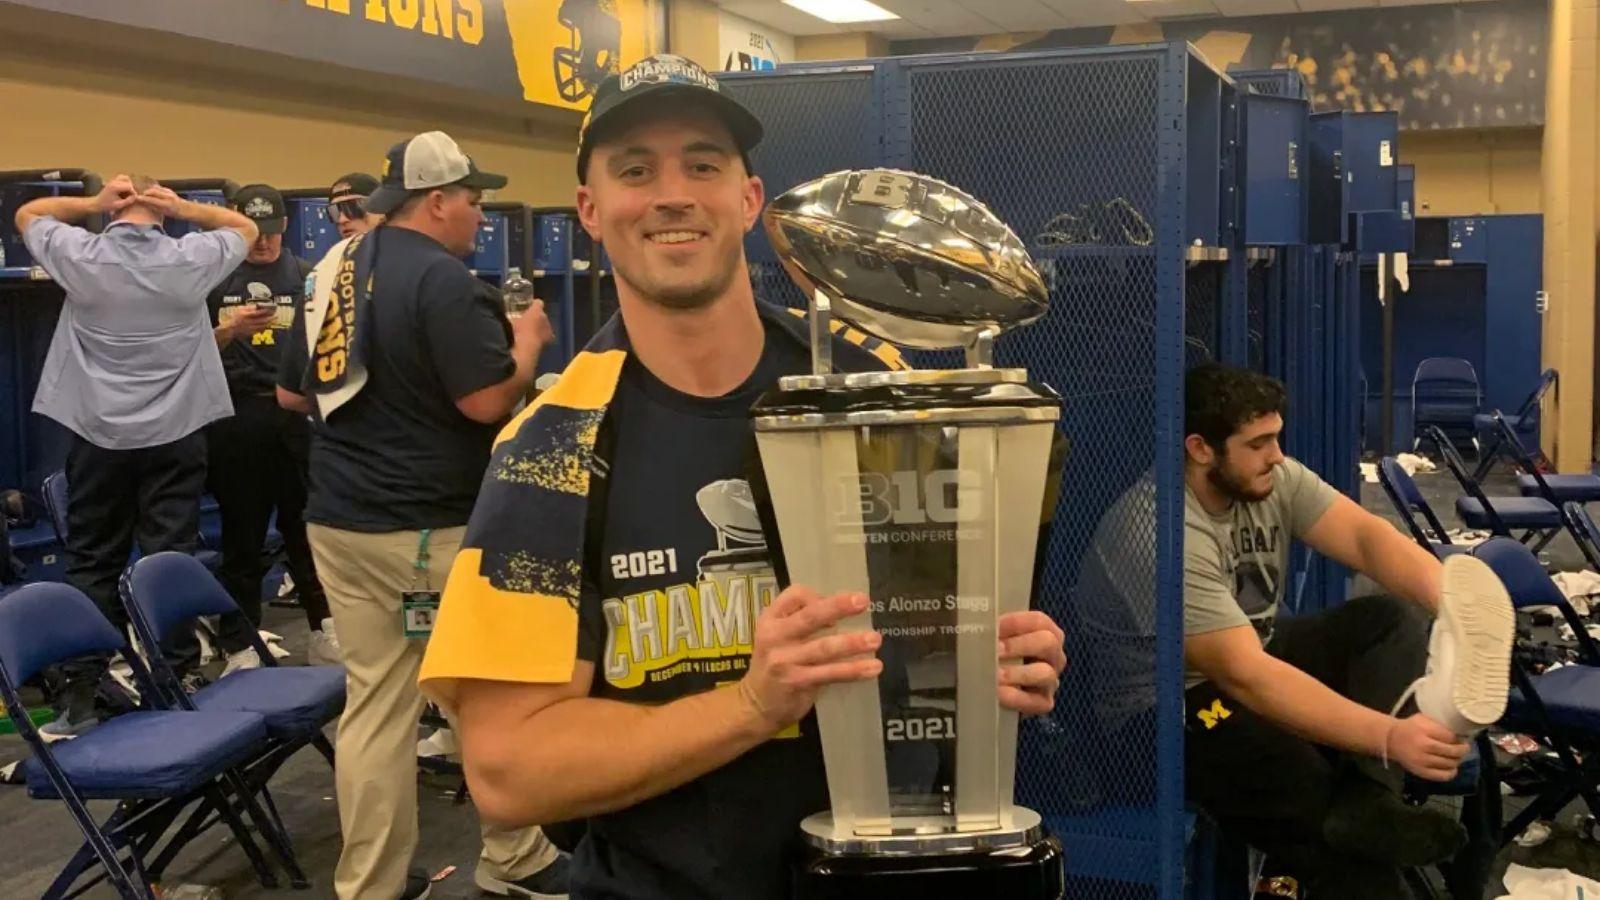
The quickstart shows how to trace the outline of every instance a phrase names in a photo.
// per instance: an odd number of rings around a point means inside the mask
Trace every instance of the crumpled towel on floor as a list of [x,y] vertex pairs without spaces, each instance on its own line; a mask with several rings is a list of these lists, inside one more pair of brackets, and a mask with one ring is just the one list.
[[1595,900],[1600,897],[1600,883],[1563,869],[1532,869],[1512,863],[1508,868],[1503,882],[1508,892],[1498,900]]
[[1419,473],[1426,474],[1437,472],[1437,465],[1425,456],[1412,453],[1401,453],[1396,457],[1397,461],[1408,474],[1414,476]]
[[1600,574],[1590,570],[1556,573],[1552,579],[1579,615],[1586,617],[1589,613],[1593,597],[1600,596]]

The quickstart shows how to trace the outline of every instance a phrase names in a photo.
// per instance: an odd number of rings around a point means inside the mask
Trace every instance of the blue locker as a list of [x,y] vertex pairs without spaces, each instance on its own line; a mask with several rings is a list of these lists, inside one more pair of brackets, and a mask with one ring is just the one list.
[[1386,211],[1399,209],[1397,189],[1398,119],[1394,112],[1374,112],[1366,113],[1344,112],[1344,158],[1346,177],[1349,187],[1348,199],[1350,212]]
[[[180,191],[179,195],[193,202],[219,206],[227,204],[221,189],[205,189],[204,190]],[[165,222],[164,227],[165,232],[174,237],[180,237],[195,230],[193,223],[181,220],[168,218]]]
[[570,268],[574,220],[566,215],[549,214],[536,216],[534,224],[533,249],[533,267],[535,271],[546,275],[567,272]]
[[484,221],[478,228],[474,252],[465,262],[475,275],[488,276],[496,282],[508,267],[508,249],[506,215],[500,212],[486,212]]
[[1465,217],[1457,218],[1452,217],[1449,223],[1449,243],[1450,259],[1456,262],[1484,263],[1488,258],[1487,230],[1484,218]]
[[1310,243],[1344,245],[1348,240],[1349,185],[1344,157],[1345,112],[1312,114],[1310,126],[1310,170],[1308,231]]
[[1241,95],[1243,144],[1241,177],[1244,195],[1244,244],[1255,245],[1300,244],[1306,240],[1309,178],[1309,106],[1305,101],[1292,98],[1249,93]]
[[1186,216],[1187,220],[1186,243],[1191,246],[1215,247],[1221,244],[1220,230],[1223,219],[1223,190],[1221,182],[1224,148],[1222,78],[1197,56],[1188,59],[1189,79],[1185,105],[1188,142]]
[[328,217],[326,199],[311,197],[287,199],[289,218],[285,239],[285,247],[298,257],[313,264],[321,260],[340,239],[338,228]]
[[1481,372],[1486,410],[1514,412],[1536,385],[1542,369],[1542,313],[1538,310],[1537,297],[1542,285],[1542,215],[1499,215],[1475,220],[1475,231],[1486,248],[1485,372]]
[[79,182],[47,181],[0,183],[0,279],[44,280],[48,277],[42,270],[35,267],[31,255],[14,227],[15,213],[22,205],[35,198],[47,196],[78,196],[83,194],[83,184]]

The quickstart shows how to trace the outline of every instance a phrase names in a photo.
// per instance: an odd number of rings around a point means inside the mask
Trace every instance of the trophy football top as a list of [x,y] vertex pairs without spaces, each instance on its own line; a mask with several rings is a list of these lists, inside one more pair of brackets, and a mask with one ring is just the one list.
[[972,347],[986,331],[990,337],[1041,317],[1047,309],[1048,289],[1020,239],[983,204],[956,188],[928,176],[888,169],[835,172],[794,188],[772,201],[763,218],[774,249],[795,281],[813,297],[819,291],[832,300],[832,312],[871,335],[898,345],[926,349]]

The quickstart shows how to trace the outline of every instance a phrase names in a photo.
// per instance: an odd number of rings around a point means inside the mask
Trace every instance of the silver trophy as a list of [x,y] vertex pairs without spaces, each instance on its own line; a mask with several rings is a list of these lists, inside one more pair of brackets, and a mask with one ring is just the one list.
[[[918,174],[881,169],[834,173],[777,197],[765,213],[765,229],[791,276],[809,294],[814,374],[786,377],[751,410],[785,577],[822,593],[863,592],[871,599],[867,610],[835,626],[839,633],[876,629],[882,636],[883,674],[874,682],[833,685],[821,690],[816,706],[832,808],[801,823],[807,841],[824,855],[870,857],[985,854],[1039,843],[1040,816],[1013,804],[1017,717],[998,705],[997,619],[1029,607],[1060,400],[1054,391],[1028,381],[1024,370],[992,367],[993,342],[1003,330],[1031,322],[1046,312],[1047,288],[1019,239],[981,203],[948,184]],[[843,374],[832,372],[830,328],[835,315],[878,339],[913,348],[965,348],[968,368]]]

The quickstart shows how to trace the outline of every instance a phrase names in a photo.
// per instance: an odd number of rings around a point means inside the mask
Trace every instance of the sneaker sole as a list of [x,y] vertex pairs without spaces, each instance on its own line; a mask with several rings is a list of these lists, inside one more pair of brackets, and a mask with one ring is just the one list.
[[534,892],[514,884],[499,880],[480,871],[474,871],[474,882],[480,889],[495,895],[522,898],[526,900],[567,900],[569,895],[565,892],[558,894],[551,894]]
[[1445,611],[1457,651],[1450,694],[1453,704],[1461,716],[1477,725],[1488,726],[1499,720],[1504,713],[1510,687],[1510,660],[1515,631],[1515,615],[1504,585],[1487,564],[1473,556],[1459,555],[1447,558],[1444,566],[1442,599],[1450,605]]

